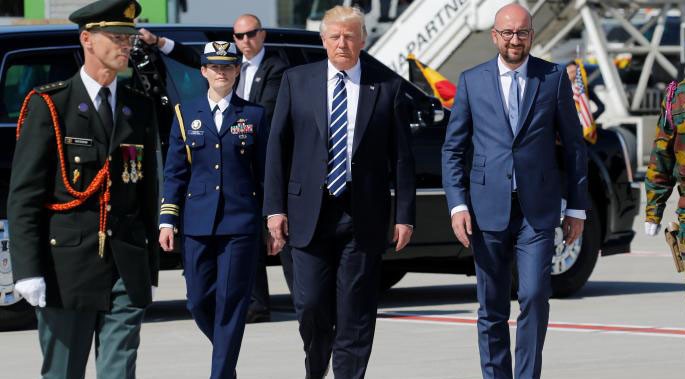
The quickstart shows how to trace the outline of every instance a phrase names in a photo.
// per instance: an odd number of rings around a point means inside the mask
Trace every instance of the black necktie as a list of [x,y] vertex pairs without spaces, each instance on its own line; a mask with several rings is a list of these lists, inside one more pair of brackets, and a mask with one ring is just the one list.
[[98,94],[101,100],[100,105],[98,109],[98,113],[101,120],[103,124],[108,140],[111,138],[113,127],[113,115],[110,102],[109,101],[110,91],[108,87],[101,87],[101,88]]

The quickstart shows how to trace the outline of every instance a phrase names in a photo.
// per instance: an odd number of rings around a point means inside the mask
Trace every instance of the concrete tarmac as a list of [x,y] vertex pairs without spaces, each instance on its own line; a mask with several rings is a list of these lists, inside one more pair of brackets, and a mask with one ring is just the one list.
[[[633,244],[633,253],[600,258],[588,284],[572,298],[551,300],[550,325],[544,350],[543,378],[567,379],[588,378],[613,379],[680,379],[685,375],[685,275],[676,273],[662,236],[651,238],[643,235],[643,214],[635,220],[636,239]],[[481,379],[475,322],[477,307],[474,277],[427,274],[408,274],[398,285],[386,294],[380,304],[374,347],[366,378],[420,379]],[[155,304],[149,309],[143,329],[137,369],[138,377],[168,379],[207,378],[209,374],[211,347],[185,310],[184,283],[179,271],[166,271],[161,274],[161,284]],[[239,379],[287,379],[304,377],[304,354],[289,296],[279,266],[268,269],[274,309],[273,322],[247,326],[238,369]],[[0,378],[17,379],[40,377],[41,356],[35,330],[0,333]],[[95,378],[92,358],[88,368],[87,378]],[[512,301],[512,322],[517,317],[518,305]],[[516,329],[512,324],[511,337],[514,342]],[[671,200],[667,214],[672,214],[673,204]]]

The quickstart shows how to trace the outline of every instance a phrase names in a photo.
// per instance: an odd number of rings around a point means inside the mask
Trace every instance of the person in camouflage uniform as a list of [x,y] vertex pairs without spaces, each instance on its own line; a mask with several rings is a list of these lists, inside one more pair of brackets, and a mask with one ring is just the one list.
[[665,207],[675,185],[678,184],[678,189],[680,196],[676,212],[679,224],[678,242],[681,246],[685,246],[685,111],[685,80],[678,84],[674,81],[668,86],[665,97],[661,106],[660,116],[657,125],[656,134],[645,181],[646,197],[647,198],[645,232],[649,235],[656,235],[659,230]]

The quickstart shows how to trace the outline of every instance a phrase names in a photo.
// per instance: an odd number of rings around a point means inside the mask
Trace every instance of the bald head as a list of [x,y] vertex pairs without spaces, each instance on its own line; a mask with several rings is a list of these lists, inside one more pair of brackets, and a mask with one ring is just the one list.
[[501,60],[511,69],[516,69],[522,64],[528,56],[534,36],[532,24],[532,17],[528,10],[519,4],[513,3],[500,8],[495,15],[495,24],[491,32],[492,40],[498,50]]
[[512,3],[500,8],[495,15],[495,28],[500,30],[507,24],[515,23],[520,26],[522,23],[524,28],[532,29],[532,17],[529,11],[524,7],[517,3]]
[[233,25],[233,35],[236,45],[243,55],[249,60],[253,58],[262,50],[266,34],[258,17],[252,14],[243,14],[237,18]]

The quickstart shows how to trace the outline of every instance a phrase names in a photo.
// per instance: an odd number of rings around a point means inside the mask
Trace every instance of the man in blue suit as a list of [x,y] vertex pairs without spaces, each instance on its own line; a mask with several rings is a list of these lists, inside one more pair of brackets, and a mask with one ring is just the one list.
[[201,74],[208,80],[209,88],[206,96],[176,107],[176,118],[171,130],[165,170],[164,196],[161,203],[159,243],[165,251],[173,251],[174,232],[181,223],[183,228],[183,257],[188,300],[187,305],[199,328],[213,343],[211,378],[234,378],[257,261],[257,248],[263,223],[260,213],[267,135],[264,108],[233,95],[233,85],[240,72],[240,58],[234,45],[223,41],[207,43],[202,58]]
[[[496,58],[462,73],[443,148],[443,181],[455,235],[466,247],[473,245],[477,278],[479,344],[483,377],[489,379],[512,378],[508,320],[510,313],[510,299],[512,267],[514,261],[518,270],[518,299],[521,311],[517,321],[515,378],[540,378],[542,352],[548,320],[551,289],[551,263],[554,251],[554,230],[559,223],[561,197],[563,191],[568,205],[562,224],[565,244],[571,243],[581,234],[587,206],[586,151],[574,106],[570,84],[564,68],[528,55],[534,35],[531,14],[519,4],[509,4],[498,11],[491,34],[499,53]],[[561,141],[566,179],[562,181],[555,151],[557,138]]]
[[337,6],[326,12],[322,22],[321,35],[329,59],[287,70],[283,77],[272,122],[267,153],[269,163],[266,174],[264,212],[277,252],[289,238],[293,260],[293,297],[306,356],[306,377],[312,379],[324,378],[332,353],[335,378],[359,379],[364,377],[372,346],[377,308],[377,293],[382,253],[388,246],[391,202],[390,187],[395,188],[394,250],[400,250],[409,242],[415,217],[414,163],[410,143],[410,130],[402,102],[405,97],[398,78],[359,59],[366,35],[363,13],[357,8]]

